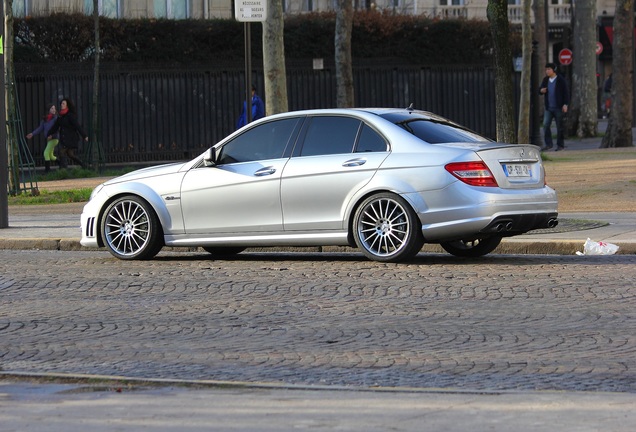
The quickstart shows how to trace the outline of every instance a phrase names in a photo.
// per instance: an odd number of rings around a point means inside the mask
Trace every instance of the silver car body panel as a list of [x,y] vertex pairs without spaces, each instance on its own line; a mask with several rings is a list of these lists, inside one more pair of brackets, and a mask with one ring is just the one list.
[[281,195],[283,206],[284,230],[289,231],[304,230],[346,230],[347,205],[371,180],[382,163],[387,157],[389,153],[362,153],[292,158],[285,168],[281,186]]
[[[241,232],[264,232],[281,231],[283,227],[280,192],[280,180],[287,159],[279,159],[264,161],[240,163],[215,167],[202,167],[190,170],[185,176],[182,184],[181,201],[186,234],[195,236],[201,234]],[[214,196],[209,192],[214,189]]]
[[[355,117],[369,125],[390,143],[389,151],[286,158],[204,167],[202,155],[188,162],[143,169],[108,181],[98,187],[82,212],[82,245],[94,247],[102,244],[98,238],[100,216],[115,197],[129,194],[143,197],[157,213],[167,246],[304,246],[349,244],[349,223],[359,203],[373,193],[386,191],[398,194],[409,202],[421,221],[423,235],[427,242],[436,242],[476,235],[498,218],[512,216],[557,214],[557,192],[544,184],[544,171],[538,147],[530,145],[508,145],[489,142],[429,144],[376,114],[395,110],[336,109],[332,110],[313,110],[275,115],[261,119],[232,134],[214,146],[216,150],[246,130],[267,122],[292,116],[343,115]],[[499,187],[469,186],[444,169],[449,162],[481,162],[488,166]],[[510,176],[509,169],[523,169],[523,176]]]

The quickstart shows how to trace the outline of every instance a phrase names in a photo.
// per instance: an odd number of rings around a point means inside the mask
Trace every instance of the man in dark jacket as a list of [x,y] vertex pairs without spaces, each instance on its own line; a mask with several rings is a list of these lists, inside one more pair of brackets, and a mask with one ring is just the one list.
[[546,63],[546,76],[543,80],[540,87],[539,93],[544,96],[545,107],[543,124],[544,130],[544,146],[542,150],[552,149],[553,145],[551,125],[554,118],[557,130],[557,147],[555,151],[564,150],[564,130],[563,121],[564,117],[567,112],[570,96],[568,86],[566,80],[560,75],[556,73],[557,67],[554,63]]

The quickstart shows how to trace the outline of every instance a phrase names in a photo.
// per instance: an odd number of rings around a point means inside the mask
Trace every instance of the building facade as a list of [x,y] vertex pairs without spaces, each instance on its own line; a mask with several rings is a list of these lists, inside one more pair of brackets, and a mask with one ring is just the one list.
[[[147,18],[194,19],[229,18],[233,17],[233,0],[98,0],[98,6],[101,14],[113,18]],[[355,8],[446,18],[486,19],[487,0],[354,0]],[[13,0],[13,14],[18,17],[47,15],[53,13],[93,13],[93,0]],[[335,7],[335,0],[283,0],[284,11],[288,14],[333,11]],[[548,0],[548,17],[550,25],[569,24],[571,19],[571,0]],[[522,16],[521,0],[508,0],[509,19],[511,23],[520,23]],[[598,15],[614,15],[615,0],[597,0]]]

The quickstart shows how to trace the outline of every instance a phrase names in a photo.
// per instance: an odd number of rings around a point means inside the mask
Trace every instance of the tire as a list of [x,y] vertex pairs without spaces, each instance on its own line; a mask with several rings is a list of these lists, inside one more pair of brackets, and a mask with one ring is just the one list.
[[158,218],[150,205],[138,196],[128,195],[117,199],[108,206],[102,218],[101,227],[102,237],[107,248],[112,255],[123,260],[144,260],[153,258],[163,247],[163,233]]
[[247,248],[244,247],[225,247],[207,246],[202,248],[209,253],[215,258],[220,259],[226,258],[230,258],[242,252]]
[[368,198],[360,205],[355,214],[353,223],[354,237],[356,244],[369,259],[381,262],[399,262],[413,258],[421,249],[424,243],[421,231],[421,222],[409,204],[403,198],[391,193],[379,193]]
[[441,247],[449,253],[456,256],[472,258],[479,257],[486,255],[493,251],[500,243],[503,238],[500,236],[493,236],[484,238],[472,240],[464,240],[440,243]]

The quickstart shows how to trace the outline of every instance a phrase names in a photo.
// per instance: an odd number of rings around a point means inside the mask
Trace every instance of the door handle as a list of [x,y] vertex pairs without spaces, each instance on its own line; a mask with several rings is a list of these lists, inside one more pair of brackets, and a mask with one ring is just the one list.
[[356,159],[349,160],[343,163],[343,166],[346,167],[351,167],[360,166],[366,163],[367,160],[365,159],[358,158]]
[[265,176],[274,174],[276,171],[276,169],[272,167],[266,167],[259,170],[254,173],[255,176]]

